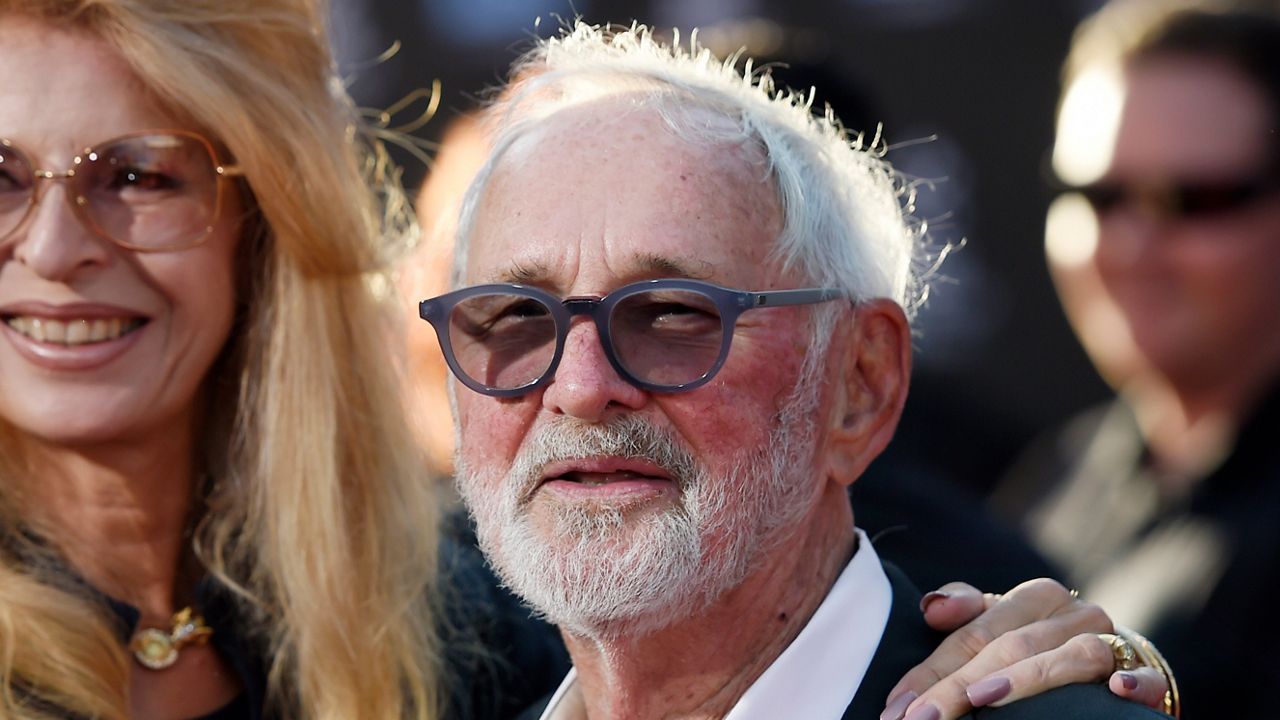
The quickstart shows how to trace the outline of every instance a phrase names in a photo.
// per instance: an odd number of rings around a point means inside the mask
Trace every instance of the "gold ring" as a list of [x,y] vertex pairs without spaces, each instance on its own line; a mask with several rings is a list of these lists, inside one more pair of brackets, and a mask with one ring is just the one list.
[[1123,626],[1115,625],[1115,633],[1101,633],[1097,636],[1109,645],[1114,661],[1113,671],[1129,671],[1144,667],[1156,668],[1162,675],[1168,687],[1163,700],[1164,713],[1180,719],[1180,696],[1177,682],[1169,665],[1162,655],[1150,641],[1140,634]]
[[1121,671],[1129,671],[1145,666],[1135,649],[1123,636],[1110,633],[1101,633],[1097,636],[1109,645],[1113,659],[1112,672]]

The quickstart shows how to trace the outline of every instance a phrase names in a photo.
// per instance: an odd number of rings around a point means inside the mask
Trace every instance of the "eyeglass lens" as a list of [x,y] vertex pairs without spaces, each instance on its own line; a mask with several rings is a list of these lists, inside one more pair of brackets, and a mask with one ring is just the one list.
[[[177,134],[158,134],[127,137],[105,143],[83,154],[69,179],[67,190],[77,213],[92,229],[126,246],[153,249],[181,246],[203,239],[217,215],[219,200],[218,174],[215,160],[206,144],[197,137]],[[11,233],[22,223],[38,191],[34,167],[17,149],[0,145],[0,238]]]
[[[656,289],[628,295],[614,305],[608,319],[608,339],[615,358],[635,380],[661,386],[678,386],[699,379],[714,367],[720,355],[724,333],[722,318],[713,299],[697,291],[674,289]],[[468,298],[455,306],[449,318],[450,343],[459,368],[474,381],[494,389],[512,389],[533,383],[546,373],[554,359],[557,341],[556,321],[549,308],[539,299],[515,294],[495,293]]]

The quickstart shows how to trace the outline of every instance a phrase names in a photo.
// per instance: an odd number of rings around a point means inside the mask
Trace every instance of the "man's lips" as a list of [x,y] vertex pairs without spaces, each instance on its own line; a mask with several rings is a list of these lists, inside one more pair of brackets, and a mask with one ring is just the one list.
[[678,495],[678,486],[669,473],[658,465],[641,460],[613,458],[600,458],[554,463],[546,468],[538,491],[547,491],[559,497],[571,500],[586,500],[612,502],[632,502],[648,498]]
[[595,485],[632,480],[664,481],[669,483],[672,479],[670,473],[658,465],[638,459],[616,458],[591,458],[557,462],[549,465],[542,472],[543,483],[555,480]]

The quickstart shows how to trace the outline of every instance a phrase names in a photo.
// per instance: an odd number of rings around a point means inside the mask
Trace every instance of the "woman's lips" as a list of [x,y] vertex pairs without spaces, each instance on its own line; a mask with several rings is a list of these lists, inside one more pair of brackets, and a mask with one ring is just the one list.
[[3,335],[24,359],[43,369],[61,371],[82,371],[94,369],[112,362],[134,344],[148,322],[147,318],[124,314],[117,309],[113,315],[98,309],[91,313],[86,312],[78,314],[64,311],[57,314],[0,311],[0,316],[3,320]]
[[140,318],[115,317],[109,318],[77,318],[68,320],[24,315],[5,316],[5,321],[8,326],[27,337],[38,342],[74,346],[115,340],[126,334],[140,328],[145,321]]

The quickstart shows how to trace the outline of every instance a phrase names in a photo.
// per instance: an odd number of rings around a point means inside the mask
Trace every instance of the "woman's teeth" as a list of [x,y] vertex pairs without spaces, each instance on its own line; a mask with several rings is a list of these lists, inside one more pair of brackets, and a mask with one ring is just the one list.
[[72,346],[114,340],[141,326],[144,321],[136,318],[87,319],[61,320],[23,316],[16,316],[8,319],[7,324],[16,331],[37,341]]

